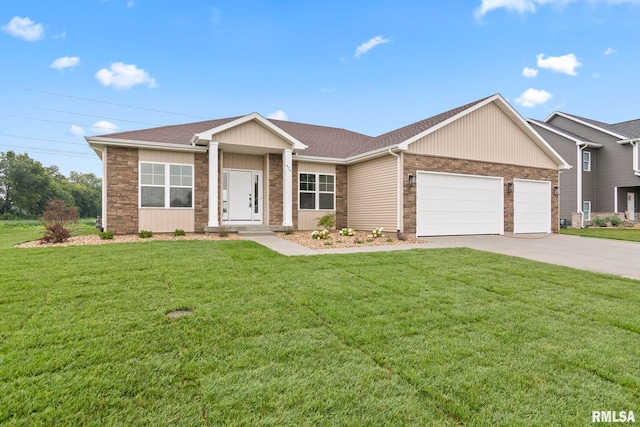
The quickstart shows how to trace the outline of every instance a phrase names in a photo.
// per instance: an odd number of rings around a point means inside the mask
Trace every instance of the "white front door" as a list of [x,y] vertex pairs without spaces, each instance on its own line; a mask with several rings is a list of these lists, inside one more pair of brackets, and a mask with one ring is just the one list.
[[629,214],[629,220],[633,222],[635,219],[635,193],[629,192],[627,194],[627,210]]
[[258,224],[262,222],[262,172],[249,170],[233,170],[229,169],[223,171],[223,220],[231,222],[242,223],[251,223]]

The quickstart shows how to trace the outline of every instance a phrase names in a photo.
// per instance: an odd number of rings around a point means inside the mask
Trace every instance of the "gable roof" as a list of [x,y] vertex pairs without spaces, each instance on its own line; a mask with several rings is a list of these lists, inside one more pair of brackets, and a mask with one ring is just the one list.
[[640,119],[631,120],[610,125],[609,128],[620,134],[625,135],[629,139],[640,138]]
[[626,136],[622,135],[615,130],[612,125],[602,122],[597,121],[566,113],[558,111],[555,111],[548,116],[544,121],[544,122],[548,123],[554,116],[558,116],[563,117],[591,128],[607,134],[614,137],[621,139],[628,139]]
[[406,150],[409,144],[493,101],[550,157],[561,167],[569,166],[559,155],[498,93],[472,102],[375,137],[370,136],[340,128],[315,125],[264,118],[256,112],[247,115],[139,130],[114,133],[85,138],[90,143],[126,144],[165,147],[172,149],[203,149],[196,144],[200,141],[207,141],[215,134],[253,120],[257,121],[290,142],[294,150],[302,150],[302,157],[310,157],[343,160],[366,158],[373,153],[380,153],[389,149]]
[[566,130],[545,122],[533,119],[526,119],[530,124],[534,125],[556,134],[574,142],[577,145],[584,145],[591,148],[601,148],[602,144],[597,143],[587,140],[580,136],[576,134],[570,132]]

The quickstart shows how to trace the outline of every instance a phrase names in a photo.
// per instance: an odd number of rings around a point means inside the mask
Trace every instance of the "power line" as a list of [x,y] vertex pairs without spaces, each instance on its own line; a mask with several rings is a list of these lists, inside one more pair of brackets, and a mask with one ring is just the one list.
[[55,150],[51,150],[36,148],[26,148],[22,146],[18,146],[9,144],[0,144],[0,147],[10,148],[14,149],[18,149],[34,153],[46,154],[55,155],[66,157],[75,157],[82,158],[99,160],[98,158],[84,153],[73,151]]
[[148,125],[157,126],[162,126],[161,124],[145,122],[131,120],[118,118],[109,117],[93,115],[73,112],[48,108],[16,104],[8,104],[14,106],[30,108],[40,110],[70,114],[79,116],[90,117],[101,119],[106,119],[132,123]]
[[66,144],[77,145],[85,146],[88,144],[84,143],[79,143],[63,141],[50,139],[31,137],[21,136],[8,134],[0,133],[0,136],[23,139],[50,142]]
[[23,116],[13,115],[9,114],[5,114],[5,116],[10,117],[24,119],[39,121],[49,122],[54,123],[71,125],[82,126],[91,128],[96,129],[102,129],[107,130],[112,132],[116,131],[113,128],[109,127],[92,125],[82,124],[79,125],[75,123],[66,122],[47,119],[38,118]]
[[26,88],[17,86],[12,87],[16,89],[28,91],[50,95],[85,101],[121,107],[140,110],[173,115],[185,117],[197,118],[202,119],[210,119],[207,117],[172,112],[163,110],[134,106],[123,104],[110,102],[75,96],[55,93],[53,92],[43,91],[30,88]]

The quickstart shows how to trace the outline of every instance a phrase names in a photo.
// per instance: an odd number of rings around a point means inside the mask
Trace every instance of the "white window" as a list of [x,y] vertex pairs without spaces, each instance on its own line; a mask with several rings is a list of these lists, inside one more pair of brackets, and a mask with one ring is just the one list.
[[586,221],[590,221],[591,206],[591,202],[589,201],[584,201],[583,204],[583,208],[584,220]]
[[591,152],[585,151],[583,151],[583,171],[587,172],[591,171]]
[[168,164],[162,163],[140,163],[140,207],[179,208],[193,208],[193,165]]
[[335,175],[311,173],[299,173],[299,209],[306,210],[335,210]]

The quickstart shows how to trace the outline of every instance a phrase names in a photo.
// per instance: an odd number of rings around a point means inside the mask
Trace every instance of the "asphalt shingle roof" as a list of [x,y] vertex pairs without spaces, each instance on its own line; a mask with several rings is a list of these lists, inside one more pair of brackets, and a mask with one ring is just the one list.
[[609,126],[609,129],[617,133],[625,136],[629,138],[640,138],[640,119],[633,120],[617,123]]
[[[307,156],[334,158],[342,159],[388,147],[392,147],[409,139],[464,111],[489,98],[487,97],[406,126],[379,136],[373,137],[344,129],[279,120],[266,119],[307,146],[307,148],[299,154]],[[194,134],[206,131],[243,117],[243,116],[234,117],[139,130],[122,132],[100,135],[101,137],[126,140],[191,145],[191,139]]]

